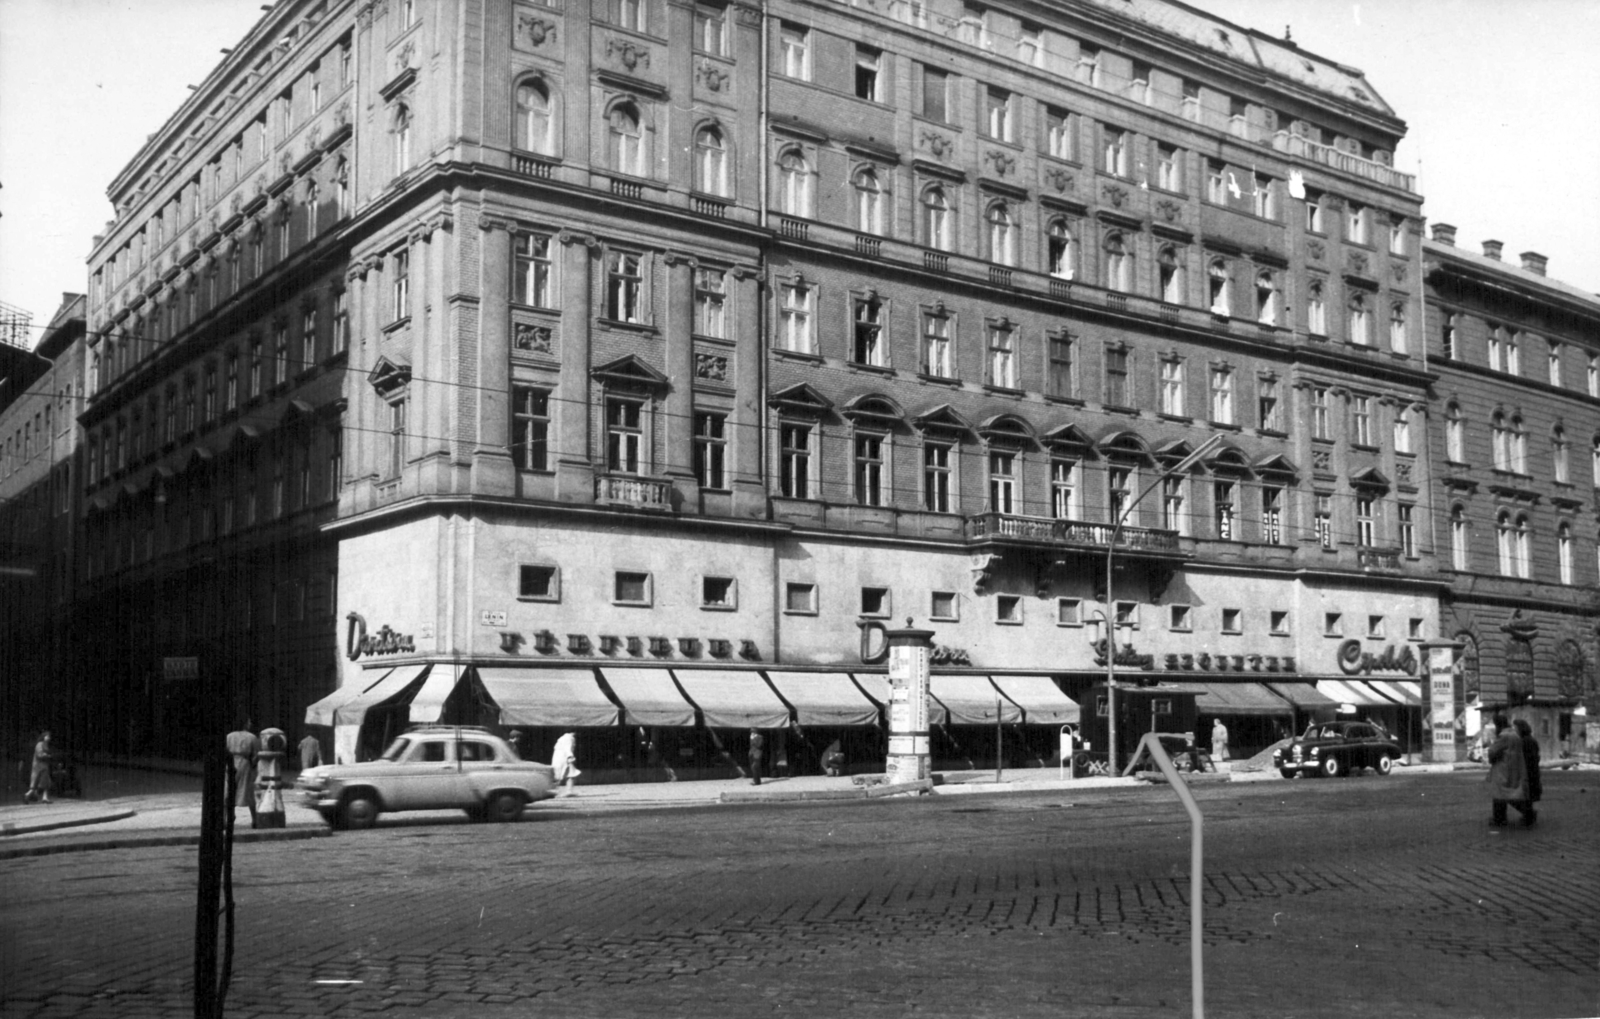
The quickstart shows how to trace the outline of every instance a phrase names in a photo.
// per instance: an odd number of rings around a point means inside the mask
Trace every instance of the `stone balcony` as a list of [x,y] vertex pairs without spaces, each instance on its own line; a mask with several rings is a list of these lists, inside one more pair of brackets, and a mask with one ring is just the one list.
[[[1108,523],[1033,517],[992,512],[965,517],[965,537],[969,544],[1025,545],[1065,549],[1104,550],[1112,545],[1114,527]],[[1163,556],[1183,555],[1178,532],[1170,530],[1125,525],[1115,533],[1115,550],[1150,553]]]
[[673,487],[668,481],[628,474],[605,474],[595,477],[595,500],[597,504],[616,506],[635,509],[668,512],[673,510]]

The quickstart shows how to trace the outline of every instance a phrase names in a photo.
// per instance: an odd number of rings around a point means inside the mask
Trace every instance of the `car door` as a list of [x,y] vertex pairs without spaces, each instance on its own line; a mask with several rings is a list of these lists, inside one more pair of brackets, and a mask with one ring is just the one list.
[[403,774],[397,774],[389,798],[395,810],[431,809],[455,805],[453,798],[461,779],[453,750],[453,739],[444,734],[418,740],[404,760]]
[[497,747],[489,741],[468,736],[462,738],[457,745],[463,779],[463,795],[475,800],[481,800],[486,790],[492,786],[501,784],[503,777],[494,773],[506,771],[508,760],[501,756]]
[[1353,725],[1347,730],[1346,740],[1349,745],[1347,763],[1352,768],[1371,767],[1375,765],[1374,743],[1375,731],[1368,725]]

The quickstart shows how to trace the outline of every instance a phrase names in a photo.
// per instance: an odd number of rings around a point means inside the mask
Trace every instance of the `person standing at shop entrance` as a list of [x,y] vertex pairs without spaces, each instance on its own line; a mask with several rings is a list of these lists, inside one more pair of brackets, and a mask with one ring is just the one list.
[[575,733],[567,732],[558,738],[552,756],[552,764],[555,782],[563,787],[561,796],[571,796],[574,779],[581,773],[576,766],[575,753]]
[[1219,717],[1214,722],[1211,733],[1211,756],[1214,763],[1220,763],[1228,760],[1228,748],[1229,732]]
[[748,756],[752,785],[761,785],[764,754],[765,738],[759,730],[751,729]]

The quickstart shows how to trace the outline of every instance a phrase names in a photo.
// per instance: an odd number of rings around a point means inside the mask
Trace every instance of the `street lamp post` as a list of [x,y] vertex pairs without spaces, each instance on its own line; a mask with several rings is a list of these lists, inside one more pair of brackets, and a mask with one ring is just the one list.
[[1108,725],[1108,773],[1115,776],[1117,772],[1117,717],[1115,693],[1116,687],[1114,659],[1117,618],[1114,595],[1114,576],[1113,569],[1114,551],[1124,522],[1129,514],[1158,484],[1189,469],[1223,441],[1222,435],[1213,435],[1176,464],[1162,472],[1130,502],[1123,506],[1117,515],[1107,541],[1105,574],[1106,624],[1106,674]]

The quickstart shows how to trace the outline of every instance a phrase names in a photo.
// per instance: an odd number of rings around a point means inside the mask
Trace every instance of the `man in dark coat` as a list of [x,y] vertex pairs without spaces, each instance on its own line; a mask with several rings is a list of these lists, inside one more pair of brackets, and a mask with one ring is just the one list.
[[1524,825],[1531,824],[1532,809],[1528,802],[1528,789],[1526,767],[1520,735],[1509,724],[1503,714],[1497,714],[1493,721],[1498,734],[1486,755],[1491,766],[1487,779],[1492,805],[1492,826],[1503,827],[1507,824],[1507,804],[1515,805],[1523,817]]
[[751,729],[750,736],[748,758],[753,785],[761,785],[765,738],[759,730]]
[[1541,756],[1539,745],[1532,733],[1529,723],[1523,719],[1516,719],[1513,724],[1522,742],[1522,751],[1525,767],[1528,794],[1523,819],[1524,826],[1531,826],[1537,821],[1537,812],[1532,805],[1542,799],[1542,781],[1539,771]]

